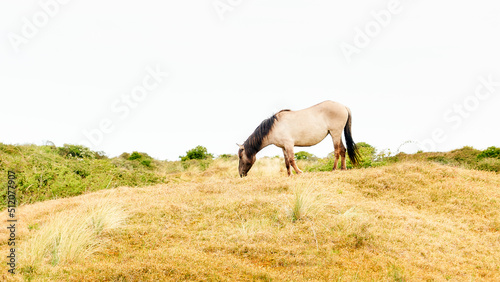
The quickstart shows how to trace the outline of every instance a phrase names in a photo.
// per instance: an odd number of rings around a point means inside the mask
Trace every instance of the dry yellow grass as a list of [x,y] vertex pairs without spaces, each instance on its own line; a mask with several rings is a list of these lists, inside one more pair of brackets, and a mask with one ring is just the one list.
[[[20,227],[18,235],[21,246],[36,234],[37,230],[27,228],[38,223],[40,231],[61,212],[99,203],[104,196],[123,207],[130,216],[126,226],[104,235],[106,242],[95,252],[83,260],[70,260],[38,269],[32,276],[24,273],[9,276],[5,264],[2,269],[3,279],[64,280],[100,281],[197,280],[237,281],[241,280],[274,281],[415,281],[423,280],[450,281],[500,281],[500,175],[421,162],[403,162],[385,167],[331,172],[309,173],[287,178],[282,161],[275,159],[261,159],[246,178],[239,179],[235,162],[217,161],[205,172],[195,171],[172,175],[168,184],[142,188],[117,188],[66,199],[38,203],[21,207],[18,212]],[[7,252],[6,230],[1,229],[2,254]],[[6,211],[0,214],[5,226]]]
[[98,248],[104,245],[102,234],[111,230],[121,227],[125,222],[127,215],[120,206],[118,206],[106,197],[90,203],[86,203],[77,209],[72,209],[62,212],[56,214],[38,230],[35,230],[30,238],[23,243],[19,251],[19,261],[24,273],[30,273],[37,272],[40,267],[44,267],[48,264],[53,265],[57,265],[61,263],[81,261],[96,252]]

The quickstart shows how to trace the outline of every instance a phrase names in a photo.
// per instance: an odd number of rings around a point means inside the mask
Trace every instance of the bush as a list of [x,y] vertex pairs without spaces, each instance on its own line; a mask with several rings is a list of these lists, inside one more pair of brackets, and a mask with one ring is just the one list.
[[499,148],[492,146],[481,152],[477,157],[480,160],[486,158],[496,158],[500,159],[500,148]]
[[[128,160],[133,161],[137,160],[139,163],[147,167],[151,167],[152,158],[147,154],[145,153],[140,153],[136,151],[132,152],[127,158]],[[126,156],[126,153],[124,153],[120,156]]]
[[317,158],[312,154],[304,151],[300,151],[296,153],[295,152],[295,156],[296,160],[311,160]]
[[128,160],[132,160],[141,159],[142,157],[143,156],[139,153],[134,151],[128,158]]
[[208,153],[206,148],[202,146],[198,146],[186,152],[186,156],[182,156],[178,157],[181,158],[181,161],[192,160],[204,160],[213,158],[213,155],[209,153]]
[[[360,166],[363,167],[372,167],[376,157],[375,155],[376,149],[372,146],[364,142],[360,142],[356,144],[358,148],[361,157],[360,160]],[[347,163],[348,163],[351,168],[352,166],[350,159],[348,159]]]
[[151,160],[147,159],[143,159],[145,160],[141,160],[140,163],[145,166],[150,167],[151,165]]
[[100,152],[95,152],[84,146],[80,145],[78,145],[64,144],[63,147],[58,147],[57,150],[59,154],[60,155],[67,158],[77,158],[100,159],[105,158],[105,157],[104,153]]

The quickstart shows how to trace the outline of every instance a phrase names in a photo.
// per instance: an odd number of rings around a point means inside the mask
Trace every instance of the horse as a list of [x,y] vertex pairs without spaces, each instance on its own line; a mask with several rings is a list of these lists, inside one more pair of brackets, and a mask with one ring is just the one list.
[[327,135],[331,136],[334,145],[335,159],[332,171],[336,169],[338,165],[339,157],[341,157],[341,170],[346,170],[346,149],[342,141],[342,132],[343,130],[347,148],[347,153],[353,165],[358,165],[360,157],[358,149],[352,137],[351,128],[352,119],[350,109],[339,103],[331,101],[325,101],[318,104],[302,110],[294,111],[287,109],[281,111],[264,120],[255,130],[242,145],[238,144],[239,170],[240,177],[247,176],[248,172],[256,161],[256,154],[264,148],[272,144],[282,149],[283,151],[288,176],[292,176],[291,165],[297,174],[303,173],[297,166],[294,157],[294,146],[303,147],[307,147],[315,145],[322,141]]

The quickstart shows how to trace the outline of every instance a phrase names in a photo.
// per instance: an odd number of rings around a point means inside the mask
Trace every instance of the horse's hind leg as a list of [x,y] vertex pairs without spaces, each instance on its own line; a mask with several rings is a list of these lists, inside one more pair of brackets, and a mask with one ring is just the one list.
[[344,170],[346,169],[346,161],[345,156],[346,150],[344,146],[342,141],[341,136],[338,136],[330,134],[332,137],[333,142],[334,146],[334,152],[335,158],[334,165],[332,170],[336,170],[338,167],[338,163],[340,157],[341,159],[341,169]]
[[340,149],[341,165],[341,170],[346,170],[346,149],[341,139],[340,140]]
[[333,167],[332,171],[336,170],[338,167],[338,163],[340,154],[339,147],[340,143],[339,142],[339,138],[335,136],[330,133],[330,135],[331,135],[334,147],[334,154],[335,158]]

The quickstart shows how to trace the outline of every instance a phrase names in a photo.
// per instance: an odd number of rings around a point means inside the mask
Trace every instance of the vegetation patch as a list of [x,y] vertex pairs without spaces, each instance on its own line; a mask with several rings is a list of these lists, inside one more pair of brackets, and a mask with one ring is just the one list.
[[[376,167],[380,166],[387,165],[391,160],[388,153],[384,151],[379,152],[378,153],[374,147],[364,142],[360,142],[356,144],[359,150],[360,156],[360,161],[359,168]],[[306,158],[301,158],[305,160],[309,160],[305,168],[306,171],[314,172],[315,171],[330,171],[333,169],[335,157],[333,152],[326,157],[322,159]],[[351,162],[346,155],[346,165],[348,169],[354,168]],[[338,168],[340,168],[341,162],[340,157],[338,163]]]
[[395,156],[388,158],[389,162],[395,162],[413,160],[435,162],[450,166],[487,171],[500,172],[500,148],[494,147],[490,147],[485,150],[481,151],[468,146],[448,152],[421,152],[414,154],[407,154],[401,153]]
[[208,153],[207,148],[206,148],[202,146],[199,146],[187,151],[185,156],[180,156],[181,161],[194,160],[205,160],[214,158],[212,154]]
[[107,199],[103,199],[80,207],[69,211],[66,211],[53,215],[49,222],[44,223],[41,227],[31,230],[27,240],[23,243],[20,251],[22,260],[21,262],[22,267],[21,272],[29,277],[36,273],[40,268],[44,268],[49,265],[55,266],[61,264],[81,262],[89,256],[96,252],[105,242],[104,234],[118,228],[123,226],[128,215],[123,208]]
[[[484,151],[478,150],[468,146],[448,152],[420,152],[413,154],[398,153],[392,157],[389,151],[378,151],[372,146],[363,142],[357,143],[361,157],[359,168],[379,167],[384,166],[402,161],[408,161],[410,160],[435,162],[446,165],[471,169],[500,172],[500,148],[494,147],[490,147]],[[326,158],[318,159],[302,157],[302,153],[296,160],[301,160],[305,165],[305,170],[310,172],[319,171],[332,171],[334,163],[334,155],[332,151]],[[354,168],[348,157],[346,164],[348,169]],[[338,165],[340,166],[340,159]]]
[[[23,204],[78,195],[89,192],[123,186],[137,187],[177,181],[186,181],[186,176],[202,172],[206,175],[223,173],[229,176],[232,168],[237,166],[237,156],[224,154],[215,159],[202,145],[187,151],[185,156],[181,156],[182,161],[159,161],[142,152],[124,153],[118,157],[108,158],[101,152],[94,152],[83,146],[66,144],[62,147],[27,145],[8,145],[0,143],[0,174],[5,176],[0,178],[0,186],[7,187],[7,170],[15,170],[17,177],[18,203]],[[388,152],[378,151],[371,145],[362,142],[357,144],[361,153],[361,168],[382,167],[399,162],[414,161],[434,162],[450,166],[500,173],[500,148],[490,147],[483,151],[470,147],[466,147],[448,152],[436,152],[409,154],[400,153],[391,157]],[[302,151],[297,153],[299,167],[308,172],[332,171],[334,159],[332,152],[327,158],[321,159],[309,153]],[[281,160],[277,158],[261,158],[261,165],[252,168],[251,175],[267,175],[269,171],[278,168],[278,174],[285,173],[284,164],[278,164],[273,160]],[[6,208],[6,189],[0,189],[0,208]],[[379,193],[375,190],[365,189],[366,193],[376,196]],[[347,159],[347,167],[353,169],[352,164]],[[213,169],[209,169],[215,161],[217,164]]]

